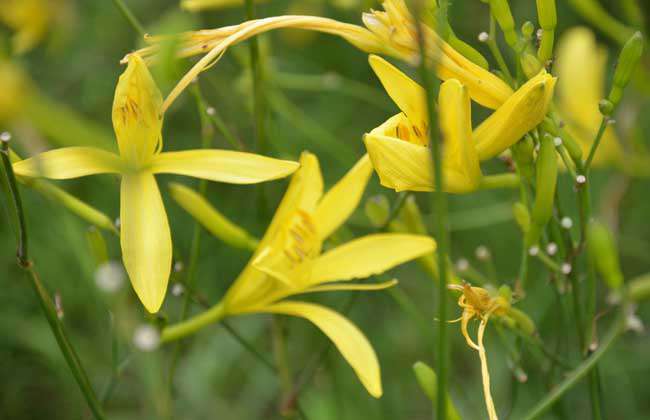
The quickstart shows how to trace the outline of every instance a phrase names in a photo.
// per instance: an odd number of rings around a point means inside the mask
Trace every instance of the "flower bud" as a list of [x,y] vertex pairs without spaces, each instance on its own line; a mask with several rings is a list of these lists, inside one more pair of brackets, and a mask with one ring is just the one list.
[[527,78],[531,78],[538,74],[543,67],[537,57],[525,51],[521,56],[520,60],[523,71]]
[[608,117],[611,116],[614,110],[614,106],[612,102],[606,99],[603,99],[599,101],[599,110],[602,116]]
[[386,196],[382,195],[375,195],[366,200],[364,208],[366,215],[374,227],[379,227],[384,225],[389,216],[390,210],[390,204]]
[[491,14],[495,17],[504,34],[507,43],[513,48],[518,43],[518,37],[515,28],[515,23],[510,8],[508,0],[489,0]]
[[612,102],[615,109],[618,105],[622,97],[623,91],[629,82],[643,52],[644,46],[643,36],[640,32],[636,32],[625,44],[618,58],[618,62],[614,76],[613,83],[608,99]]
[[524,204],[520,202],[513,203],[513,212],[514,218],[516,222],[519,226],[523,232],[527,232],[530,228],[530,214],[527,208]]
[[172,198],[185,210],[189,213],[210,232],[225,243],[233,247],[242,249],[255,250],[258,244],[258,240],[252,236],[242,228],[229,220],[212,206],[208,201],[195,191],[183,185],[176,183],[170,183],[169,187]]
[[540,25],[543,30],[542,37],[538,51],[538,56],[539,60],[545,63],[553,57],[553,47],[555,34],[555,30],[557,23],[557,17],[555,0],[537,0],[536,3],[537,4],[538,18]]
[[[423,362],[419,361],[413,365],[413,370],[419,385],[427,397],[435,404],[437,403],[438,388],[437,385],[437,376],[434,370]],[[448,420],[460,420],[460,417],[451,399],[447,395],[446,400],[446,411]]]
[[533,321],[526,313],[518,309],[513,307],[509,307],[506,315],[516,322],[516,327],[523,332],[528,335],[532,335],[535,333],[536,329],[535,323]]
[[526,239],[528,245],[532,245],[538,242],[542,230],[552,216],[557,178],[558,166],[558,160],[556,155],[554,142],[552,137],[548,135],[540,139],[540,147],[536,164],[536,194],[531,216],[532,224]]
[[617,248],[613,237],[609,229],[603,224],[593,220],[589,225],[587,239],[589,251],[592,262],[608,286],[613,289],[618,289],[623,284],[623,276],[620,267]]
[[631,300],[637,302],[645,300],[650,299],[650,272],[633,279],[628,282],[628,295]]
[[525,21],[521,28],[521,31],[523,35],[526,39],[531,39],[535,30],[535,27],[533,23],[529,21]]

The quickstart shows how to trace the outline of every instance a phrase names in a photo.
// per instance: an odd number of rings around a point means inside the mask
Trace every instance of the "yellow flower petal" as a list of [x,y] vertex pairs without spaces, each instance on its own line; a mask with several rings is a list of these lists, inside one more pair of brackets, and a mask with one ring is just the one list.
[[313,261],[312,276],[309,282],[314,285],[330,281],[363,278],[382,273],[394,267],[433,251],[437,245],[432,238],[420,235],[400,234],[375,234],[359,238],[337,247],[325,253]]
[[340,291],[351,291],[355,290],[370,291],[382,290],[393,286],[399,283],[397,279],[393,279],[380,283],[369,283],[365,284],[345,283],[333,283],[313,287],[308,289],[303,292],[306,293],[319,292]]
[[386,91],[402,112],[404,112],[413,126],[423,128],[427,126],[427,121],[425,93],[421,86],[420,86],[396,67],[391,64],[381,57],[374,55],[369,55],[369,62],[373,70],[380,80]]
[[364,136],[364,142],[370,158],[383,186],[400,191],[433,191],[433,182],[430,148],[404,141],[396,138],[371,133]]
[[120,218],[121,224],[121,245],[124,263],[134,289],[145,307],[149,312],[154,313],[158,311],[164,300],[171,268],[172,256],[172,241],[166,213],[155,178],[150,174],[134,174],[122,177]]
[[151,164],[151,172],[156,173],[172,173],[206,179],[214,181],[236,184],[252,184],[286,177],[295,171],[300,165],[295,162],[276,159],[250,153],[239,152],[226,150],[190,150],[186,151],[160,153],[154,158]]
[[87,147],[70,147],[48,151],[27,159],[14,163],[13,168],[17,175],[31,177],[44,177],[54,179],[67,179],[105,173],[120,173],[123,169],[124,165],[119,156],[115,154],[95,148]]
[[285,314],[305,318],[317,326],[326,335],[330,338],[342,355],[349,363],[366,389],[373,397],[378,398],[382,396],[382,388],[379,363],[376,355],[371,345],[363,334],[357,327],[344,317],[336,312],[322,306],[304,302],[294,301],[284,301],[264,308],[265,312]]
[[370,159],[368,155],[364,155],[351,170],[324,195],[317,207],[314,217],[320,239],[326,238],[343,224],[357,207],[365,189],[373,169]]
[[147,164],[154,155],[162,149],[162,126],[163,122],[162,95],[146,65],[140,56],[134,53],[129,55],[128,66],[119,79],[115,91],[112,113],[112,120],[121,156],[133,165],[137,167]]
[[227,244],[233,247],[251,250],[255,250],[258,244],[258,240],[254,238],[245,230],[232,222],[211,205],[208,201],[196,191],[181,184],[175,183],[170,183],[169,187],[172,198],[185,210],[189,213],[205,228],[218,238]]
[[[479,185],[482,176],[477,152],[472,138],[471,115],[471,104],[468,91],[460,82],[453,78],[441,84],[439,96],[439,110],[440,128],[445,146],[444,151],[443,165],[454,170],[465,177],[466,191],[475,190]],[[445,183],[451,186],[450,182]]]
[[486,160],[498,155],[511,146],[541,122],[546,114],[553,96],[554,88],[556,79],[542,70],[540,74],[531,79],[521,87],[499,108],[474,131],[473,136],[480,160]]

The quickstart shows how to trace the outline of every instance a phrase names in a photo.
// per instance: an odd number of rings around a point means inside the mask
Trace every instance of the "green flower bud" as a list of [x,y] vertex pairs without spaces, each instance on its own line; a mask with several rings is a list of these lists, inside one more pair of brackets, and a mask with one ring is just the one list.
[[557,17],[555,0],[536,0],[538,15],[538,20],[543,31],[538,53],[538,57],[541,62],[545,63],[551,59],[553,55],[553,47],[555,35],[555,30],[557,23]]
[[609,229],[604,225],[596,221],[592,221],[589,225],[587,239],[590,257],[592,262],[607,284],[610,288],[615,289],[620,288],[623,282],[623,276],[620,267],[617,248],[613,237]]
[[[413,365],[413,370],[419,385],[425,394],[434,404],[437,403],[437,396],[438,392],[437,381],[437,376],[434,370],[423,362],[419,361]],[[460,420],[460,417],[453,403],[447,394],[446,400],[447,408],[447,420]]]
[[641,301],[645,300],[650,299],[650,273],[648,273],[631,280],[628,284],[628,295],[631,300],[636,301]]
[[611,116],[614,110],[614,106],[612,102],[606,99],[602,99],[599,103],[599,110],[602,115],[607,117]]
[[536,229],[530,229],[527,243],[530,245],[537,243],[542,230],[552,216],[558,169],[558,161],[552,136],[546,135],[540,141],[540,147],[536,164],[536,192],[535,201],[531,215],[532,224],[535,225]]
[[615,110],[623,95],[623,91],[629,82],[643,52],[644,46],[643,36],[640,32],[636,32],[625,44],[619,55],[618,62],[614,76],[613,84],[608,98],[612,103]]
[[539,73],[542,68],[542,64],[534,55],[527,52],[525,52],[521,55],[520,62],[524,73],[529,79],[535,76]]
[[245,230],[228,219],[211,205],[207,200],[195,191],[181,184],[175,183],[170,183],[169,187],[172,198],[185,210],[189,213],[210,232],[225,243],[236,248],[247,249],[252,251],[256,249],[258,244],[258,240],[252,236]]
[[470,45],[460,39],[452,32],[451,32],[447,40],[450,46],[451,46],[457,51],[471,61],[485,69],[489,69],[489,64],[485,57],[477,50]]
[[535,25],[530,21],[525,21],[521,28],[521,31],[523,35],[526,39],[531,39],[535,31]]
[[524,138],[511,147],[511,151],[520,171],[524,178],[531,179],[534,173],[534,165],[533,167],[534,160],[533,151],[534,147],[532,139],[528,136]]
[[516,222],[519,226],[523,232],[527,232],[530,228],[530,224],[531,222],[530,218],[530,214],[527,208],[524,204],[520,202],[513,203],[513,212],[514,218]]
[[489,0],[491,13],[497,21],[503,32],[508,45],[514,48],[518,42],[519,38],[515,30],[515,23],[510,8],[508,0]]
[[382,195],[375,195],[366,200],[364,208],[366,215],[374,227],[379,227],[384,225],[389,216],[390,212],[390,204],[386,196]]
[[526,313],[514,307],[510,307],[507,312],[506,315],[510,318],[515,321],[516,327],[524,333],[531,336],[535,333],[536,329],[535,323],[533,321]]

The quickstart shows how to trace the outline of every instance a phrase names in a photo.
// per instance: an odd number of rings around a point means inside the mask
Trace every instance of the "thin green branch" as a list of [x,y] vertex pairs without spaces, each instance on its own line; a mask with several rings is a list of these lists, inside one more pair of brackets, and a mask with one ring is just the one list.
[[126,5],[123,0],[113,0],[113,2],[123,16],[129,23],[134,30],[142,37],[146,36],[146,32],[143,26],[131,11]]

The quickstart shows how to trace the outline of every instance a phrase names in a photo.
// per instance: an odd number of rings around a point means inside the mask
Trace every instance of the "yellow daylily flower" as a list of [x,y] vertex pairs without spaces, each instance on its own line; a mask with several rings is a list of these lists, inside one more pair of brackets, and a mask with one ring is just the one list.
[[147,310],[153,313],[158,311],[164,299],[171,267],[172,245],[170,230],[164,205],[154,175],[161,173],[170,173],[191,176],[221,182],[240,184],[256,183],[285,177],[297,169],[298,163],[265,157],[253,154],[222,150],[197,150],[170,152],[162,152],[162,96],[144,62],[136,53],[130,57],[128,66],[118,81],[113,106],[113,122],[118,144],[119,154],[91,147],[71,147],[52,150],[13,164],[16,174],[27,177],[44,177],[54,179],[68,179],[97,174],[110,173],[121,175],[120,207],[121,241],[123,261],[135,291]]
[[[388,55],[415,64],[419,59],[416,24],[414,18],[409,11],[404,0],[387,0],[382,3],[384,11],[375,11],[364,13],[362,19],[367,28],[317,16],[289,15],[252,20],[236,25],[210,30],[193,31],[183,34],[181,43],[176,56],[185,57],[197,55],[204,55],[181,79],[165,100],[164,107],[166,110],[195,77],[218,61],[229,47],[261,33],[280,28],[296,28],[327,33],[339,36],[366,53],[375,53]],[[439,77],[444,80],[457,79],[466,86],[472,99],[486,107],[495,109],[505,102],[513,93],[512,89],[497,76],[466,58],[438,36],[433,28],[423,25],[427,49],[427,56]],[[161,43],[168,37],[160,36],[145,38],[151,45],[135,52],[149,59],[154,59],[160,50]]]
[[[599,108],[599,101],[605,97],[605,73],[607,61],[607,52],[605,48],[598,46],[595,36],[590,29],[583,27],[577,27],[566,31],[559,43],[555,68],[558,76],[558,82],[559,110],[566,124],[566,128],[570,135],[577,140],[583,151],[583,155],[587,156],[597,132],[602,118]],[[596,154],[591,165],[600,165],[620,160],[622,151],[613,126],[608,126],[604,134]]]
[[[197,12],[205,10],[215,10],[243,6],[246,0],[180,0],[180,7],[185,10],[193,12]],[[255,3],[261,3],[266,0],[256,0]]]
[[[389,95],[402,111],[365,135],[364,140],[370,157],[383,185],[396,190],[432,191],[434,187],[428,136],[428,122],[424,89],[390,63],[378,56],[370,56],[368,61]],[[467,89],[457,80],[451,79],[441,84],[439,102],[440,126],[445,143],[443,163],[445,191],[456,193],[467,193],[477,189],[482,176],[477,153],[472,138],[470,99]]]
[[[501,295],[493,296],[485,289],[477,287],[472,287],[467,284],[462,285],[453,284],[448,286],[448,289],[463,292],[458,301],[458,305],[463,309],[463,313],[459,319],[451,322],[460,321],[462,334],[465,338],[468,345],[479,353],[483,383],[483,389],[487,411],[490,420],[498,420],[498,418],[490,390],[490,379],[485,348],[483,342],[483,338],[486,326],[490,316],[505,316],[508,312],[510,308],[510,301]],[[478,330],[477,343],[470,336],[468,330],[468,323],[475,318],[480,320]]]
[[474,130],[473,137],[480,160],[486,160],[498,155],[517,142],[528,132],[542,122],[549,109],[553,97],[555,84],[557,79],[548,74],[544,69],[538,75],[530,79],[523,85],[502,105],[496,111]]
[[253,313],[274,313],[302,317],[312,322],[330,338],[356,373],[362,383],[372,396],[380,397],[382,393],[379,363],[372,347],[361,331],[343,316],[332,310],[316,304],[286,299],[294,295],[315,292],[342,290],[376,290],[393,286],[396,281],[373,284],[334,283],[373,276],[435,250],[435,242],[430,237],[410,234],[375,234],[362,237],[323,252],[323,242],[344,223],[358,205],[372,172],[372,166],[366,154],[346,175],[327,192],[323,194],[323,181],[316,155],[305,152],[300,158],[301,167],[294,175],[288,189],[256,251],[248,264],[230,288],[221,303],[195,318],[163,330],[162,341],[169,341],[179,337],[189,324],[214,322],[226,316]]

